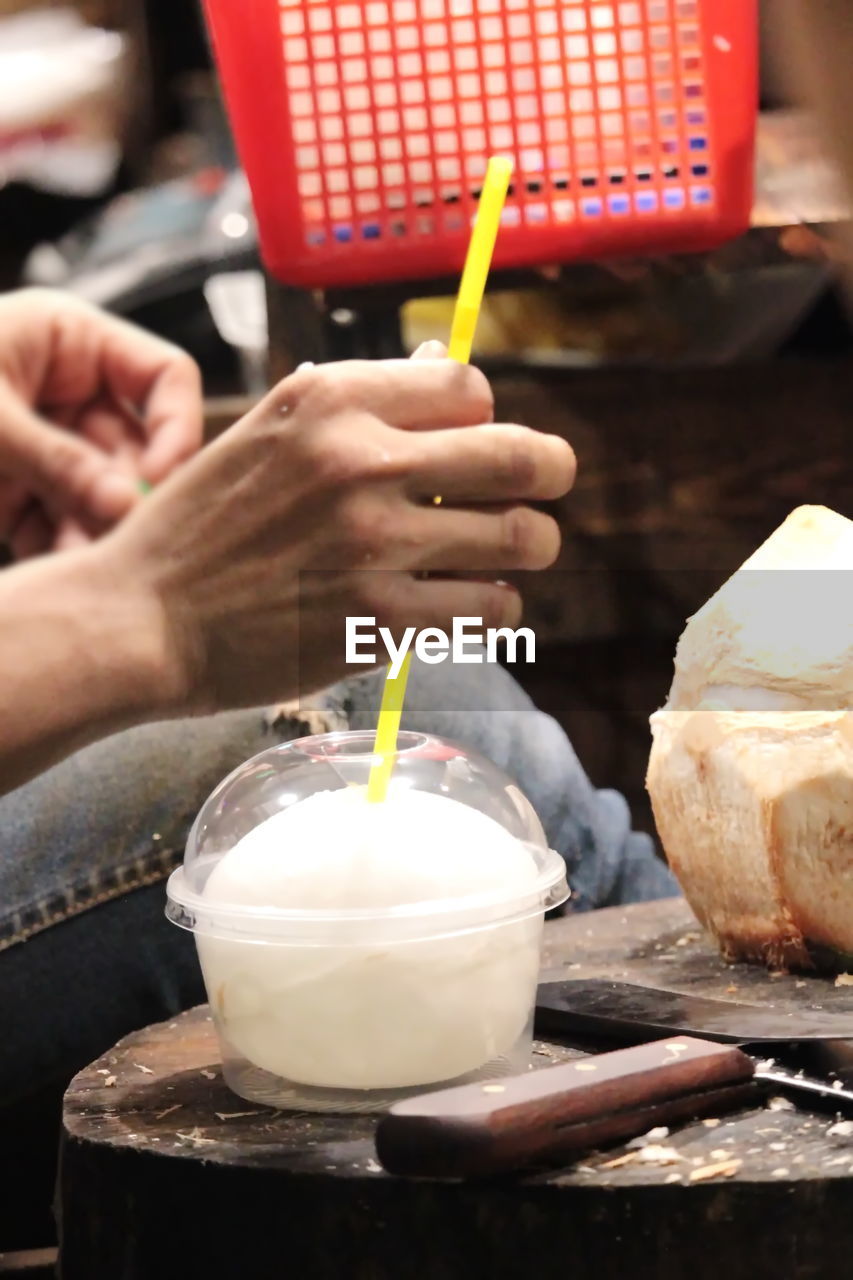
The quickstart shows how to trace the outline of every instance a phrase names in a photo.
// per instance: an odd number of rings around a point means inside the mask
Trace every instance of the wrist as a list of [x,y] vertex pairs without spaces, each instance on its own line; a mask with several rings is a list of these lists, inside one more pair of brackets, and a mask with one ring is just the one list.
[[169,631],[161,601],[125,567],[123,558],[105,539],[86,548],[47,558],[39,565],[45,609],[54,614],[54,623],[66,629],[65,654],[77,672],[75,700],[79,699],[79,713],[96,737],[145,721],[168,718],[180,712],[185,700],[183,683],[175,662],[170,659]]

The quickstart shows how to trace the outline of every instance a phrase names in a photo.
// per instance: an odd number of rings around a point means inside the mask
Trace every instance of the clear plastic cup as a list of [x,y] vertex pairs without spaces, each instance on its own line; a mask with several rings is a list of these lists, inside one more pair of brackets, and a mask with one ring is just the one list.
[[[375,743],[373,733],[349,732],[312,737],[266,750],[233,772],[206,801],[190,833],[184,863],[169,879],[167,915],[177,925],[193,931],[220,1042],[225,1080],[236,1094],[254,1103],[306,1110],[379,1110],[412,1093],[524,1070],[529,1061],[544,915],[569,897],[563,858],[549,848],[534,809],[513,782],[485,758],[437,738],[402,732],[386,804],[390,835],[391,863],[365,863],[356,835]],[[325,819],[330,807],[359,820],[339,830],[347,849],[314,846],[309,813]],[[418,891],[418,867],[428,887],[443,856],[451,892]],[[396,877],[397,838],[410,863],[405,886]],[[312,796],[314,808],[284,814]],[[451,848],[457,836],[467,853],[461,858]],[[268,834],[283,823],[281,841]],[[451,817],[442,799],[457,802]]]

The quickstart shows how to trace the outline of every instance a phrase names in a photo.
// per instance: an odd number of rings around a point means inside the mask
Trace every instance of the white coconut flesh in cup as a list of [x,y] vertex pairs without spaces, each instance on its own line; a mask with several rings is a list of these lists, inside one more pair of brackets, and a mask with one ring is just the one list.
[[[510,1051],[525,1031],[530,1016],[538,970],[544,908],[535,901],[540,874],[531,850],[486,814],[448,797],[410,789],[392,789],[383,804],[368,804],[364,787],[318,793],[263,821],[221,858],[203,889],[205,907],[281,909],[322,914],[315,931],[290,939],[266,937],[259,922],[257,942],[196,933],[206,984],[221,1033],[236,1052],[258,1067],[302,1086],[366,1090],[404,1088],[448,1081],[472,1072]],[[467,911],[466,898],[494,894],[492,902]],[[440,906],[460,908],[443,921]],[[514,904],[527,901],[530,911],[513,911]]]

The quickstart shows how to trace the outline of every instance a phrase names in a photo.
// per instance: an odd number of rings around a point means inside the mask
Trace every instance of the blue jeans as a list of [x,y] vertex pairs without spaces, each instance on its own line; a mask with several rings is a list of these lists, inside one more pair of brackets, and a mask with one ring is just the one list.
[[[383,675],[348,681],[295,708],[242,712],[140,727],[91,746],[0,800],[0,1105],[63,1082],[131,1030],[167,1017],[205,998],[192,938],[164,920],[164,880],[181,859],[189,825],[214,786],[242,761],[280,740],[341,728],[375,726]],[[627,804],[618,793],[593,789],[560,726],[534,706],[505,670],[495,666],[427,667],[413,663],[403,726],[452,739],[482,752],[512,777],[536,807],[551,845],[566,858],[574,911],[677,895],[678,888],[647,835],[631,831]]]

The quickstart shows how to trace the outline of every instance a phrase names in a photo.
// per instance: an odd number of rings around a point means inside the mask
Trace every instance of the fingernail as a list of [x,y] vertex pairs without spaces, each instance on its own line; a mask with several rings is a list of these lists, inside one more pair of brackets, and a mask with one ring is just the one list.
[[420,345],[414,352],[411,358],[416,360],[420,359],[424,360],[429,359],[444,359],[447,355],[447,349],[445,345],[437,340],[430,340]]
[[124,515],[137,500],[142,490],[140,486],[146,482],[137,482],[125,475],[117,472],[110,472],[103,475],[97,482],[92,492],[91,505],[92,514],[97,518],[107,521],[115,520]]

